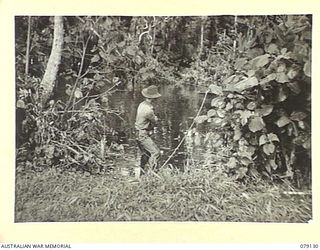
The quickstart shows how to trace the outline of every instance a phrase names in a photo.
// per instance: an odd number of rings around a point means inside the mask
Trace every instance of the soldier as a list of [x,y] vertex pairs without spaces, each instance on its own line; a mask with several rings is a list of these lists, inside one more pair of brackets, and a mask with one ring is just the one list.
[[146,163],[149,163],[149,167],[153,170],[157,170],[158,166],[158,161],[160,157],[160,150],[151,138],[150,136],[150,132],[153,128],[154,125],[158,120],[157,116],[154,113],[153,105],[152,104],[155,100],[161,96],[156,86],[152,85],[142,90],[142,94],[145,98],[145,100],[139,104],[137,111],[135,127],[137,131],[138,135],[137,140],[141,153],[140,167],[144,173],[146,171],[145,167]]

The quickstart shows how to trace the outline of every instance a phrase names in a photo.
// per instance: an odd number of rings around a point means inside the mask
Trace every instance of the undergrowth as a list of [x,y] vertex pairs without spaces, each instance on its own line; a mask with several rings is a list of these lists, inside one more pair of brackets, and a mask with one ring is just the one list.
[[40,172],[27,171],[17,172],[16,183],[15,222],[69,222],[104,221],[211,221],[234,222],[308,222],[312,216],[311,195],[288,195],[283,193],[291,187],[283,185],[278,185],[259,179],[242,182],[236,181],[216,170],[210,169],[194,169],[183,173],[167,168],[161,169],[158,177],[150,174],[143,176],[139,179],[118,174],[92,175],[88,173],[84,174],[79,172],[62,172],[58,169],[51,168]]

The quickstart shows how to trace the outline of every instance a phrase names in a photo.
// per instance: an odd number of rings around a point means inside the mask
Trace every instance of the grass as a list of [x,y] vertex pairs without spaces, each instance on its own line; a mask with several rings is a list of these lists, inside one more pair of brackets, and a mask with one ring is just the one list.
[[284,195],[282,191],[288,191],[288,186],[271,184],[261,180],[252,180],[245,183],[239,183],[219,172],[208,169],[194,169],[186,173],[178,172],[165,167],[158,173],[161,178],[151,175],[145,175],[138,180],[118,174],[91,175],[78,172],[62,172],[56,169],[49,169],[42,172],[24,171],[17,172],[16,181],[15,222],[51,222],[110,221],[207,221],[250,222],[290,222],[307,223],[312,217],[311,196],[306,195],[300,196]]

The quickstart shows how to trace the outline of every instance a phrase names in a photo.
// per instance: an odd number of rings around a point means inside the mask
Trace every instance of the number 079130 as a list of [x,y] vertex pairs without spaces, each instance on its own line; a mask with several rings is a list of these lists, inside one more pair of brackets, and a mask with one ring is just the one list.
[[300,248],[303,249],[317,249],[318,248],[318,244],[300,244]]

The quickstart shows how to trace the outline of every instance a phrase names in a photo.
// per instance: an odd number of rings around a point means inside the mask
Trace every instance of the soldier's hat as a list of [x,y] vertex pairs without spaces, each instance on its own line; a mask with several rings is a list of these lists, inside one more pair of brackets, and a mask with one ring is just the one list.
[[149,98],[157,98],[161,96],[161,95],[158,91],[158,90],[157,86],[153,85],[152,85],[148,87],[143,89],[142,92],[141,92],[144,97]]

